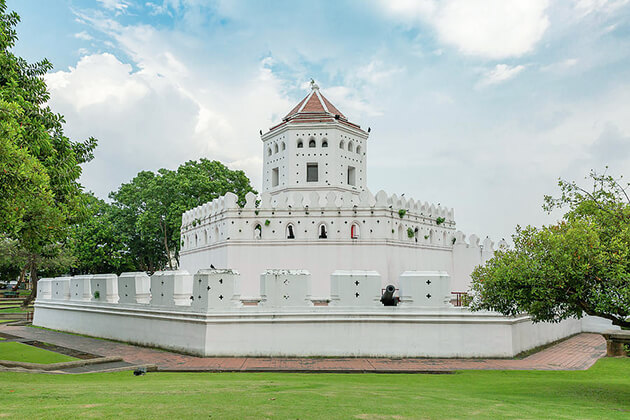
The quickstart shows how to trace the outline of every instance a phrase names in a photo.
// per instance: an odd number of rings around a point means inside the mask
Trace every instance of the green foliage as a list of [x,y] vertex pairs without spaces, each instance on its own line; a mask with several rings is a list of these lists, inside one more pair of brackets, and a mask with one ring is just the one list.
[[98,291],[94,291],[93,295],[94,299],[99,299],[100,297],[100,292],[97,290]]
[[268,218],[267,220],[265,220],[264,224],[266,225],[264,226],[269,226],[271,222]]
[[443,217],[438,217],[436,220],[436,224],[439,225],[440,225],[445,222],[446,219]]
[[407,227],[407,232],[408,238],[412,238],[416,235],[415,234],[413,229],[409,227],[408,229]]
[[424,239],[427,240],[431,237],[428,235],[424,235]]
[[[130,182],[120,186],[118,190],[110,194],[113,204],[117,230],[133,258],[133,264],[138,270],[155,271],[168,266],[172,268],[172,259],[179,260],[181,217],[183,212],[231,192],[237,194],[239,203],[244,203],[246,194],[253,190],[248,179],[242,171],[232,171],[219,162],[202,159],[198,161],[190,161],[180,165],[176,171],[161,169],[156,172],[142,171]],[[199,224],[201,220],[194,220],[193,225]]]
[[559,198],[545,197],[545,209],[549,211],[566,206],[569,210],[558,224],[538,229],[530,226],[522,229],[518,227],[513,238],[515,246],[513,250],[498,251],[484,266],[476,268],[472,275],[474,296],[473,309],[491,309],[510,315],[526,312],[536,321],[558,321],[574,316],[579,318],[584,313],[610,319],[615,325],[630,327],[630,202],[626,191],[628,187],[613,177],[592,172],[590,176],[593,182],[593,189],[589,192],[576,184],[563,181],[559,182],[562,194]]
[[399,209],[398,212],[398,214],[400,218],[404,218],[405,214],[406,216],[407,210],[405,209]]
[[46,60],[31,64],[9,52],[17,40],[16,27],[20,17],[14,12],[6,13],[6,1],[0,0],[0,234],[17,241],[26,256],[22,273],[28,268],[36,283],[38,263],[54,244],[62,242],[66,238],[68,226],[84,218],[84,204],[78,180],[81,174],[81,164],[90,161],[97,141],[91,138],[84,142],[73,142],[64,135],[63,126],[65,122],[62,116],[53,112],[47,105],[49,94],[43,77],[53,66]]
[[119,215],[120,211],[115,207],[97,198],[90,194],[86,194],[88,216],[86,220],[79,224],[74,225],[71,229],[68,245],[76,259],[72,265],[75,272],[84,274],[91,273],[115,273],[120,274],[121,272],[138,270],[128,245],[126,236],[121,234],[124,230],[123,223],[125,219]]

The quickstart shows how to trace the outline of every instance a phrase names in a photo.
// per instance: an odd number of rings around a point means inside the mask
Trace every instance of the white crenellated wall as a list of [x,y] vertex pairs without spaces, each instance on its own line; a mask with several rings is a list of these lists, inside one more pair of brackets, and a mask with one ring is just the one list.
[[[582,331],[585,323],[593,330],[596,323],[589,319],[582,321],[572,319],[556,324],[533,324],[528,316],[504,317],[496,313],[482,312],[471,313],[465,308],[453,307],[440,295],[449,289],[447,276],[442,272],[408,272],[401,275],[401,293],[404,297],[399,307],[383,306],[378,300],[382,283],[379,273],[368,271],[338,271],[331,278],[330,306],[312,306],[309,287],[310,274],[303,270],[270,270],[262,274],[260,285],[261,304],[254,307],[240,305],[238,294],[239,274],[231,270],[208,269],[199,271],[194,277],[185,271],[155,273],[151,278],[151,300],[137,298],[143,294],[144,286],[137,287],[136,295],[127,302],[114,293],[107,296],[107,285],[114,281],[129,294],[131,287],[124,288],[124,284],[146,283],[141,273],[127,273],[119,278],[114,274],[93,276],[90,280],[105,281],[105,300],[92,296],[90,301],[71,299],[66,286],[85,282],[85,278],[46,278],[39,281],[40,294],[35,302],[34,325],[208,356],[344,356],[405,357],[511,357],[521,352]],[[428,293],[435,293],[436,300],[425,299]]]

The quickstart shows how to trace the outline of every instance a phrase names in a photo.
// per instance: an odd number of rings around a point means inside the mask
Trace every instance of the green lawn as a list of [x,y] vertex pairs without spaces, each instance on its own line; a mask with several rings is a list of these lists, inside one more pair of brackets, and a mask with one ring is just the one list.
[[79,375],[41,375],[10,373],[0,373],[0,416],[23,418],[54,418],[85,417],[108,418],[202,418],[225,419],[299,418],[346,419],[459,418],[495,419],[499,418],[610,419],[630,418],[630,359],[602,359],[588,371],[563,372],[509,371],[464,371],[453,375],[237,373],[152,373],[136,378],[129,372]]
[[22,362],[39,363],[45,364],[78,360],[75,358],[46,350],[45,350],[21,343],[15,342],[2,342],[0,345],[0,360],[5,360]]
[[33,306],[26,308],[22,308],[18,306],[13,306],[15,307],[0,307],[0,313],[19,313],[31,311],[33,310]]

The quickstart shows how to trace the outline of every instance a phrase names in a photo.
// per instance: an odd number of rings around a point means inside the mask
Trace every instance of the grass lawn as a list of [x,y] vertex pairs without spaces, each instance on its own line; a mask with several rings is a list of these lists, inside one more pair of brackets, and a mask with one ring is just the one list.
[[19,313],[31,311],[33,310],[33,307],[23,308],[22,308],[18,306],[17,307],[13,306],[15,307],[10,307],[4,308],[0,307],[0,313]]
[[15,373],[0,373],[0,417],[41,418],[95,417],[100,418],[208,418],[259,419],[263,418],[384,419],[417,418],[469,418],[490,419],[505,418],[626,419],[630,417],[630,359],[602,359],[588,371],[559,372],[513,371],[463,371],[453,375],[238,373],[152,373],[136,378],[129,372],[76,375],[42,375]]
[[16,320],[10,319],[0,319],[0,324],[4,323],[13,322]]
[[2,342],[0,345],[0,360],[6,360],[22,362],[39,363],[46,364],[76,360],[78,359],[57,353],[16,342]]

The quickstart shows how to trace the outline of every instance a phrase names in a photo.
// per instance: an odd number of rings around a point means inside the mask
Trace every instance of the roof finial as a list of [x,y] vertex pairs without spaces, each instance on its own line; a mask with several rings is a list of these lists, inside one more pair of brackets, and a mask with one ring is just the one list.
[[311,89],[314,90],[318,90],[319,88],[319,86],[318,86],[313,78],[311,78]]

